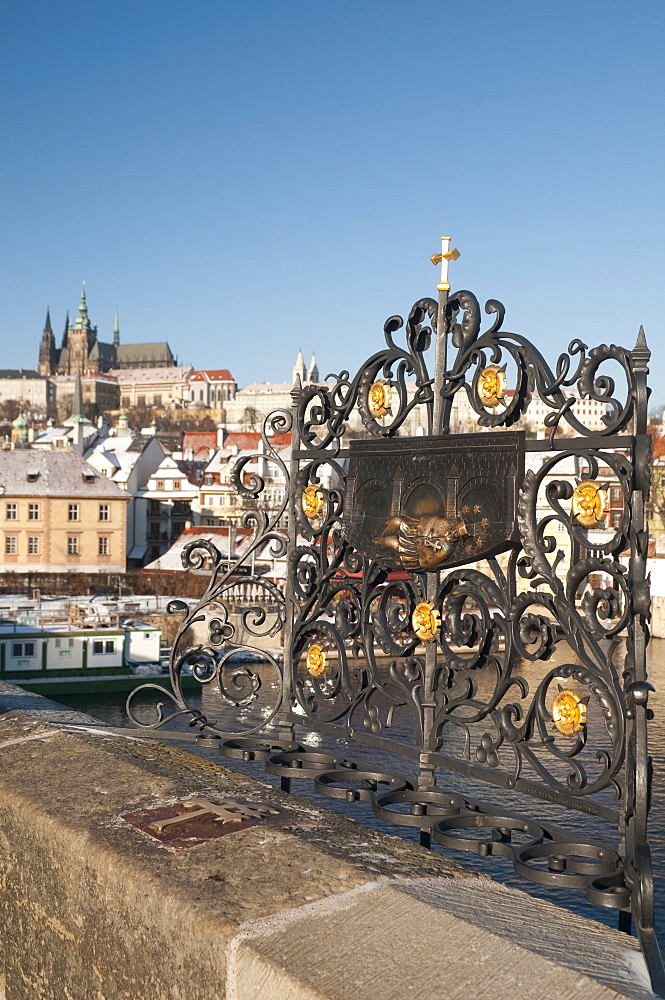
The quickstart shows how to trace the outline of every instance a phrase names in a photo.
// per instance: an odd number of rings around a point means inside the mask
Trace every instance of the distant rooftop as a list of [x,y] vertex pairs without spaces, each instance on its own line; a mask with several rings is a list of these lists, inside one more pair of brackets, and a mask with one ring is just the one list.
[[118,383],[135,383],[139,384],[170,383],[181,381],[186,381],[193,369],[189,366],[172,367],[121,369],[113,369],[108,373],[118,379]]
[[150,343],[128,344],[121,344],[117,346],[116,351],[117,362],[126,364],[133,363],[139,364],[146,361],[155,362],[161,361],[167,364],[173,363],[173,355],[167,342],[154,342]]
[[190,381],[195,382],[206,381],[206,377],[209,382],[234,381],[230,371],[226,369],[220,369],[216,370],[203,370],[195,371],[190,380]]
[[74,451],[65,451],[16,449],[0,452],[0,489],[5,496],[50,496],[128,499],[128,495],[106,477],[100,475]]
[[20,368],[18,369],[0,369],[0,378],[5,379],[18,379],[22,378],[27,379],[34,379],[45,380],[46,377],[40,374],[36,370],[24,369]]

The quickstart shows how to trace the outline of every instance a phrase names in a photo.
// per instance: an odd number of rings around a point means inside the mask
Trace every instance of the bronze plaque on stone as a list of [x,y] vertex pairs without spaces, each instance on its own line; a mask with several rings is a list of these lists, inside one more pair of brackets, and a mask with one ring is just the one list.
[[387,569],[401,569],[411,572],[434,571],[489,557],[520,543],[516,522],[518,493],[524,476],[524,432],[505,432],[351,441],[344,519],[344,536],[355,549]]
[[226,798],[219,802],[213,802],[203,796],[191,796],[184,803],[141,810],[120,817],[137,829],[166,845],[177,850],[193,847],[211,840],[246,829],[261,821],[272,821],[274,825],[284,825],[290,814],[285,810],[260,802],[244,800],[234,800]]

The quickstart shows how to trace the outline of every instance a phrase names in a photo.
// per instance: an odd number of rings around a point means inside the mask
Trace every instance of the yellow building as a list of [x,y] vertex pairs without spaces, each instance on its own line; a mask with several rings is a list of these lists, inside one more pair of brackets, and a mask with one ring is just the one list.
[[5,572],[125,572],[126,526],[128,494],[89,465],[74,451],[56,451],[18,449],[0,451],[0,564]]

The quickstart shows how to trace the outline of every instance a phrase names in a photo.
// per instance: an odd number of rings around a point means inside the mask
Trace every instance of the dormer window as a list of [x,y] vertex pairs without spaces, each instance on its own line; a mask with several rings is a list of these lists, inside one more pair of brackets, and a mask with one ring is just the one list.
[[83,474],[83,478],[86,483],[93,483],[95,479],[96,478],[94,474],[90,472],[84,472]]
[[214,481],[214,476],[211,474],[206,474],[203,478],[203,485],[208,486],[213,485]]
[[39,477],[39,472],[34,470],[27,473],[27,482],[36,482]]

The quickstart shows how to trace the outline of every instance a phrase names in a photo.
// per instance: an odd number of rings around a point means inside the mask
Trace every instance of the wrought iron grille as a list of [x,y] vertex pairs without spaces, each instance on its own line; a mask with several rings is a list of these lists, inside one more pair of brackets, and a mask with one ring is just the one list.
[[[633,350],[573,340],[552,369],[531,341],[503,329],[504,306],[491,298],[485,331],[477,297],[465,290],[450,294],[444,282],[439,297],[416,301],[406,321],[392,315],[384,325],[385,344],[352,376],[346,370],[322,384],[294,385],[291,409],[273,412],[263,424],[264,452],[286,482],[283,501],[271,510],[260,507],[266,480],[248,471],[249,457],[239,458],[232,478],[237,492],[251,502],[242,522],[253,534],[242,556],[230,565],[209,541],[189,542],[182,559],[187,569],[211,565],[207,590],[198,602],[172,601],[168,611],[182,617],[169,666],[172,691],[150,682],[132,692],[126,704],[132,723],[154,732],[183,714],[200,737],[229,757],[263,761],[289,791],[291,779],[313,779],[319,793],[366,802],[380,819],[421,830],[421,842],[511,859],[517,874],[536,883],[578,889],[599,906],[617,909],[621,928],[630,929],[632,915],[657,991],[665,987],[663,966],[654,931],[653,878],[647,832],[652,777],[647,745],[649,683],[645,667],[650,607],[644,510],[650,487],[650,442],[646,424],[649,351],[641,330]],[[259,575],[250,580],[265,599],[243,610],[240,620],[250,635],[272,637],[283,646],[283,659],[267,653],[261,666],[237,664],[240,647],[225,599],[242,566],[267,547],[288,565],[283,587]],[[237,726],[225,730],[189,703],[182,679],[187,670],[237,710]],[[335,738],[404,761],[404,772],[346,758]],[[546,438],[527,437],[520,427],[537,399],[545,410]],[[608,844],[584,836],[583,819],[589,814],[602,818],[615,833]],[[479,428],[475,434],[451,434],[451,419],[462,399]],[[573,828],[538,817],[538,801],[556,804]],[[307,747],[303,732],[320,732],[336,750]],[[291,431],[290,457],[272,447],[273,433]],[[154,694],[156,714],[147,721],[136,703]],[[506,791],[523,798],[525,812],[500,805]],[[351,442],[346,427],[357,412],[365,431]],[[608,483],[620,490],[620,502],[610,521]],[[405,437],[403,429],[416,416],[425,434]],[[588,416],[592,405],[603,413],[598,430]],[[261,697],[263,709],[258,721],[250,709]],[[477,796],[484,784],[491,801]]]

